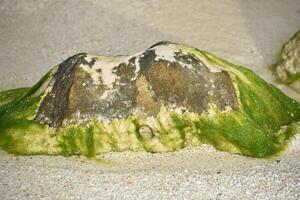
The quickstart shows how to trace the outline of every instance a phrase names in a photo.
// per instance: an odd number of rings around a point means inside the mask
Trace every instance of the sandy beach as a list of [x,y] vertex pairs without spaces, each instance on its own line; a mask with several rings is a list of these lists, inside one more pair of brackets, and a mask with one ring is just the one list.
[[[39,0],[0,0],[0,90],[32,85],[53,66],[78,52],[88,52],[93,54],[116,55],[132,54],[143,50],[155,43],[164,40],[187,44],[213,53],[232,62],[248,67],[265,79],[279,88],[290,97],[300,101],[300,95],[277,81],[276,77],[268,70],[268,66],[276,62],[281,46],[295,32],[300,28],[300,5],[298,0],[272,0],[268,1],[228,0],[221,1],[213,0],[198,1],[194,0],[180,1],[152,0],[138,1],[128,0],[124,1],[84,0],[79,1],[67,0],[55,1]],[[218,151],[207,145],[183,149],[177,152],[152,154],[143,152],[118,152],[99,155],[95,161],[83,157],[41,156],[12,156],[1,150],[0,155],[0,199],[300,199],[300,139],[299,134],[291,142],[289,149],[282,156],[272,159],[255,159]]]

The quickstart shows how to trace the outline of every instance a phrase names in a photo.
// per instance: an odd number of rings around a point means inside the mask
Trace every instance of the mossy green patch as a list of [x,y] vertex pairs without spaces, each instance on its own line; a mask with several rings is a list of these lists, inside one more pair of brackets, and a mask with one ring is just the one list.
[[63,131],[58,133],[57,139],[58,137],[59,145],[61,149],[61,153],[66,156],[77,155],[84,155],[88,157],[92,157],[95,156],[94,139],[94,130],[93,132],[94,127],[92,126],[81,127],[77,126],[72,126],[67,128]]
[[22,96],[28,92],[30,88],[16,88],[18,89],[14,89],[0,92],[0,106],[2,106],[11,102],[17,98],[20,98],[18,97]]
[[290,76],[286,82],[288,85],[293,84],[295,82],[299,81],[300,79],[300,73],[295,73],[297,74],[290,75]]

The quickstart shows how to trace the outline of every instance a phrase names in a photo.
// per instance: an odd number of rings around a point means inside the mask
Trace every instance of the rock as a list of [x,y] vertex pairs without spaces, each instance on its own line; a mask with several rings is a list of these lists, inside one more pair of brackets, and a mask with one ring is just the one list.
[[231,79],[228,73],[224,70],[212,67],[208,67],[194,54],[189,52],[183,48],[176,44],[168,42],[162,42],[153,46],[140,54],[132,56],[123,56],[111,57],[95,56],[87,54],[78,54],[68,59],[60,65],[54,75],[49,91],[43,99],[35,117],[36,121],[43,122],[53,127],[66,126],[73,122],[84,121],[89,121],[94,118],[110,121],[116,118],[123,119],[136,112],[141,112],[148,116],[156,116],[163,105],[169,109],[179,109],[183,111],[198,112],[208,110],[210,104],[215,104],[219,110],[225,110],[226,106],[238,110],[237,96]]
[[286,147],[289,139],[299,130],[300,108],[299,103],[283,94],[280,90],[262,80],[250,70],[227,62],[207,52],[184,45],[167,42],[161,42],[152,46],[143,52],[130,56],[97,56],[84,53],[76,54],[52,69],[33,87],[0,93],[0,147],[12,153],[19,154],[81,155],[90,156],[105,152],[126,150],[156,152],[174,151],[181,148],[198,145],[205,143],[213,145],[217,149],[254,157],[265,157],[276,155]]
[[281,59],[279,63],[275,65],[276,72],[280,80],[284,83],[289,85],[298,92],[300,92],[300,31],[298,31],[289,41],[285,43],[282,49],[281,54]]

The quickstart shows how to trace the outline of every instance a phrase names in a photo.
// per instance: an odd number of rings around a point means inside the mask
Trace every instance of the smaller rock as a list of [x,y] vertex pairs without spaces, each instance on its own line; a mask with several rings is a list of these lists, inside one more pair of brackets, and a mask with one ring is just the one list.
[[300,92],[300,31],[299,31],[287,42],[286,42],[282,49],[281,56],[281,60],[275,69],[278,76],[281,81],[290,86],[298,92]]

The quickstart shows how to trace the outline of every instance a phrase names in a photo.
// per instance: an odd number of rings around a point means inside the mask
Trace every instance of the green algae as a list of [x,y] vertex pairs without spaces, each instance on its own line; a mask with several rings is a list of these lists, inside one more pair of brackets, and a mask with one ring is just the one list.
[[[132,151],[162,152],[173,151],[189,146],[195,146],[205,143],[213,145],[216,149],[253,157],[268,157],[277,155],[285,149],[290,139],[299,131],[300,111],[300,104],[282,93],[279,89],[266,82],[250,70],[240,66],[232,64],[207,52],[182,46],[203,60],[218,68],[228,71],[237,91],[239,102],[239,110],[228,109],[224,111],[219,111],[213,103],[208,111],[201,113],[195,113],[187,112],[180,114],[162,107],[154,121],[146,117],[135,115],[130,116],[126,119],[116,119],[109,123],[99,121],[95,119],[86,124],[74,124],[59,129],[55,129],[43,124],[36,123],[32,120],[45,92],[39,92],[51,75],[51,71],[33,87],[0,92],[0,147],[11,153],[25,155],[31,155],[40,154],[69,156],[74,155],[82,155],[93,158],[97,154],[106,152],[131,150]],[[150,127],[154,137],[145,138],[141,131],[143,126]]]
[[295,73],[297,74],[290,75],[287,80],[286,83],[286,84],[290,85],[300,80],[300,73]]
[[22,96],[28,92],[30,88],[19,88],[15,89],[4,91],[0,93],[0,106],[2,106],[6,104],[8,104],[14,100],[20,97],[21,96]]

